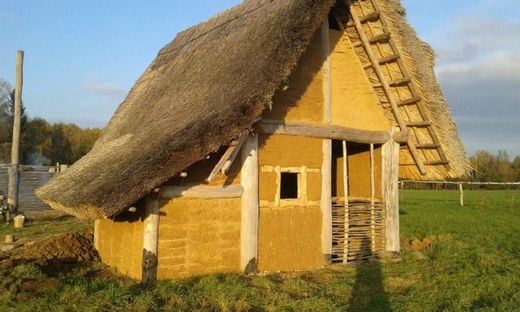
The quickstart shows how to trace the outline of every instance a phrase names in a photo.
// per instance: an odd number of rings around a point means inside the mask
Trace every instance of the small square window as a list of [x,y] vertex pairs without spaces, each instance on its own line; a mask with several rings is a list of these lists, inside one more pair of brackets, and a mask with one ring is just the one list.
[[281,172],[280,196],[280,199],[298,199],[298,174],[296,173]]

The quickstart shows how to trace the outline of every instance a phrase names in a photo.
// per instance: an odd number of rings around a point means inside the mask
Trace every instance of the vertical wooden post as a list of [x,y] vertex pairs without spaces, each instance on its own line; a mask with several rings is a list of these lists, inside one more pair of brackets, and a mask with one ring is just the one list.
[[21,117],[21,107],[23,83],[23,70],[24,52],[20,50],[17,52],[16,73],[16,79],[14,111],[13,130],[11,150],[11,163],[9,167],[8,195],[9,219],[18,212],[18,208],[19,164],[20,139]]
[[348,157],[347,142],[343,140],[342,144],[343,154],[343,174],[344,196],[344,207],[345,211],[344,222],[344,238],[343,263],[348,263],[349,234],[349,192],[348,169]]
[[[400,145],[394,141],[391,140],[382,146],[382,183],[383,197],[386,207],[386,227],[386,251],[389,256],[398,256],[400,251],[399,222],[399,159]],[[394,127],[391,131],[392,137],[396,130]]]
[[[322,217],[322,251],[326,263],[330,263],[332,256],[332,192],[331,188],[332,160],[332,141],[329,139],[324,139],[322,145],[323,157],[321,173],[322,177],[321,207]],[[326,125],[331,123],[331,76],[330,53],[329,24],[327,19],[324,20],[321,31],[323,62],[323,88],[324,102],[323,121]]]
[[375,243],[376,239],[375,226],[375,165],[374,148],[374,144],[370,144],[370,187],[371,195],[370,199],[371,205],[370,204],[371,220],[371,249],[373,256],[375,253],[376,247]]
[[258,147],[258,135],[250,135],[245,142],[241,151],[242,168],[240,176],[241,184],[243,188],[241,211],[241,270],[246,273],[256,272],[258,267],[258,236],[259,214],[259,170]]
[[159,212],[160,208],[159,201],[160,196],[158,192],[154,192],[146,196],[145,203],[145,216],[144,223],[143,246],[142,273],[142,285],[151,285],[155,283],[157,279],[158,255],[158,240]]
[[100,220],[95,220],[94,223],[94,238],[93,236],[94,246],[95,250],[99,250],[99,224]]
[[459,183],[460,199],[460,206],[463,207],[464,207],[464,195],[463,184],[461,183]]

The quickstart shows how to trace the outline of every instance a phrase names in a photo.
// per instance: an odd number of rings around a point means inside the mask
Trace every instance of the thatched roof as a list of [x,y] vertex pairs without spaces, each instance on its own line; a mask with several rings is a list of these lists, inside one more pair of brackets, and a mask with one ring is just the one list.
[[157,57],[131,90],[125,101],[121,104],[101,137],[90,152],[65,172],[57,176],[37,192],[38,196],[53,207],[85,219],[112,217],[125,209],[181,171],[232,140],[252,125],[254,121],[270,103],[276,89],[290,73],[333,4],[334,0],[247,0],[242,4],[179,34],[174,41],[162,49]]
[[[418,37],[415,31],[406,20],[406,11],[402,6],[399,0],[378,1],[389,25],[390,31],[401,52],[408,70],[411,74],[426,107],[429,119],[433,121],[433,126],[441,144],[443,150],[449,162],[449,166],[440,165],[427,167],[427,175],[421,175],[415,166],[402,166],[400,172],[401,178],[412,179],[436,179],[457,178],[467,174],[470,167],[464,146],[458,135],[457,127],[453,120],[448,104],[438,82],[434,71],[435,59],[435,54],[432,48]],[[435,160],[435,156],[426,152],[423,156],[424,161]],[[428,140],[430,138],[422,138]]]
[[[275,91],[289,75],[335,1],[331,0],[246,0],[244,3],[182,33],[163,49],[138,81],[118,109],[101,137],[90,152],[67,171],[57,176],[37,192],[38,196],[53,207],[85,219],[91,219],[115,216],[183,170],[225,145],[252,126],[254,122],[270,104]],[[402,15],[396,13],[399,9],[398,0],[389,0],[384,6],[387,16],[394,16],[390,24],[402,35],[399,43],[403,48],[416,79],[430,109],[430,113],[438,123],[436,127],[446,149],[453,149],[449,156],[453,164],[451,172],[434,171],[445,176],[454,176],[466,170],[465,153],[432,70],[433,56],[430,48],[419,40]]]

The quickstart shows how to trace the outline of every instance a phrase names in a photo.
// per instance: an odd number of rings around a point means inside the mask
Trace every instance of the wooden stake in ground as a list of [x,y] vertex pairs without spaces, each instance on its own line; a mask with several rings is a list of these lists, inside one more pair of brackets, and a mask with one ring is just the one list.
[[9,211],[8,220],[10,220],[12,215],[16,215],[18,208],[18,202],[19,156],[19,152],[21,117],[21,106],[23,82],[23,67],[24,51],[19,50],[17,54],[16,73],[16,80],[15,97],[14,110],[13,133],[11,149],[11,163],[9,169],[8,194],[8,203]]
[[460,197],[460,206],[463,207],[464,207],[464,197],[463,184],[461,183],[459,183]]

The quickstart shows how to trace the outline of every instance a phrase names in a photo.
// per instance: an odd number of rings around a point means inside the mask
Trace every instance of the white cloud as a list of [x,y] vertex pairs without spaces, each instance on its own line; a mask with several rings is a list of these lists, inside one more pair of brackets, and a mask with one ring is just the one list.
[[[487,149],[491,150],[506,149],[512,154],[520,154],[520,138],[517,134],[520,123],[520,21],[479,14],[455,17],[439,32],[433,35],[431,41],[438,55],[438,61],[436,69],[440,81],[446,94],[462,137],[470,153],[476,150]],[[484,9],[490,1],[483,1],[480,5],[480,13],[486,13]]]
[[125,95],[127,91],[123,88],[119,86],[113,84],[105,83],[88,83],[81,86],[81,90],[85,92],[99,95],[110,96],[114,96],[121,97]]

